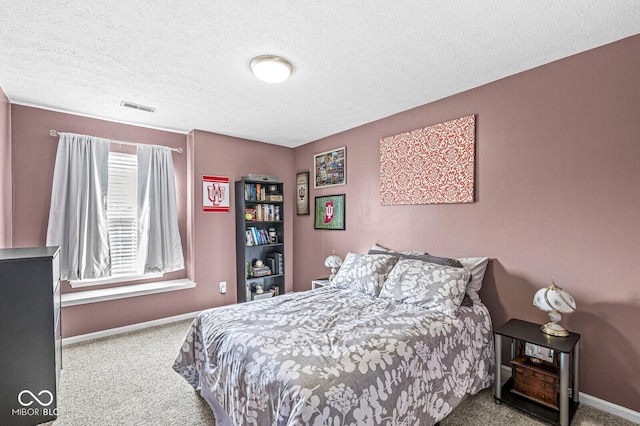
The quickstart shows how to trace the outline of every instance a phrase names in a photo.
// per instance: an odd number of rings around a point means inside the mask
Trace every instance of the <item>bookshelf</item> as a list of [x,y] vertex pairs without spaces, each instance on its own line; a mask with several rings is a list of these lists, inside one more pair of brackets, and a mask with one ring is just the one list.
[[[245,302],[283,294],[285,290],[284,257],[284,198],[283,183],[279,182],[244,180],[235,181],[235,194],[237,291],[237,303]],[[263,287],[263,292],[259,294],[259,287]]]

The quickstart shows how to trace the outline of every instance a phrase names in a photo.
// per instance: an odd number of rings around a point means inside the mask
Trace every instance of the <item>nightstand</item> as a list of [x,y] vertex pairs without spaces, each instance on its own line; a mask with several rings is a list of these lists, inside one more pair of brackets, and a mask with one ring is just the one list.
[[[512,319],[494,331],[496,367],[494,400],[498,403],[503,402],[553,424],[564,426],[569,425],[579,404],[579,383],[578,379],[580,334],[571,333],[566,337],[556,337],[540,332],[540,325],[516,319]],[[523,355],[523,347],[528,343],[553,350],[555,355],[559,358],[559,368],[547,367],[531,362],[529,358]],[[511,362],[513,374],[505,384],[501,387],[502,343],[503,336],[511,339]],[[569,399],[570,375],[572,380],[572,395]],[[514,388],[516,381],[518,386]]]
[[312,290],[326,286],[328,286],[330,282],[328,278],[319,278],[321,279],[316,279],[312,280]]

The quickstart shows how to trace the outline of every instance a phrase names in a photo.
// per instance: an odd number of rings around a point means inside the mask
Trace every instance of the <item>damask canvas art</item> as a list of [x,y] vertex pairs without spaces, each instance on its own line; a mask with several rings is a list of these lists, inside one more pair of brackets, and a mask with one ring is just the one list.
[[380,205],[436,204],[441,203],[469,203],[474,201],[475,167],[475,115],[464,117],[384,138],[380,142]]

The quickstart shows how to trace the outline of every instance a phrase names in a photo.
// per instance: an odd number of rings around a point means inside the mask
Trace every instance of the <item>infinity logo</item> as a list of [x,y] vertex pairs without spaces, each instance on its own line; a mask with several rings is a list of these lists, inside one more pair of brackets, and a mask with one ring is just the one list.
[[[38,396],[42,396],[44,394],[48,394],[49,398],[49,401],[45,403],[38,398],[35,394],[28,390],[22,390],[18,395],[18,402],[23,406],[30,406],[34,401],[38,402],[41,406],[46,407],[50,405],[53,401],[53,396],[51,392],[47,390],[43,390],[38,393]],[[23,397],[24,393],[30,395],[33,400],[26,402],[23,401]]]

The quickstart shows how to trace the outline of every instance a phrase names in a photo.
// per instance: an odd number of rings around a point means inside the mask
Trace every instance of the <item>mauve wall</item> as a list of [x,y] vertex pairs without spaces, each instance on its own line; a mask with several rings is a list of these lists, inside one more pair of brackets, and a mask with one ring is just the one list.
[[[235,227],[233,190],[230,213],[202,213],[202,174],[228,176],[232,182],[249,173],[279,175],[286,184],[286,197],[293,199],[293,149],[197,131],[185,135],[17,105],[12,105],[14,206],[13,229],[13,246],[18,247],[45,245],[52,179],[58,139],[48,135],[50,129],[68,132],[88,134],[111,139],[163,145],[184,149],[184,154],[173,153],[176,180],[179,223],[187,269],[166,275],[165,280],[188,277],[197,283],[197,287],[192,289],[63,308],[63,336],[67,337],[172,316],[236,302],[235,277]],[[291,245],[293,224],[290,219],[286,225],[287,289],[292,290],[293,252]],[[219,292],[219,281],[227,281],[228,292],[224,295]],[[65,281],[62,292],[82,291],[84,289],[73,289]],[[293,203],[285,208],[285,218],[293,215]]]
[[[309,289],[311,279],[328,275],[322,261],[334,248],[343,258],[348,251],[365,252],[375,241],[392,248],[424,250],[436,255],[455,257],[488,256],[492,259],[481,294],[497,327],[513,317],[539,323],[546,322],[546,315],[531,305],[535,290],[548,284],[551,276],[577,299],[578,311],[561,321],[571,330],[582,334],[580,371],[581,391],[640,412],[640,334],[637,328],[640,323],[640,190],[639,144],[640,65],[640,35],[507,78],[295,149],[294,172],[312,170],[312,154],[342,146],[347,146],[347,186],[311,191],[311,203],[317,195],[346,193],[346,231],[314,231],[312,216],[295,216],[294,243],[296,252],[305,253],[305,259],[295,264],[294,281],[296,290]],[[379,140],[384,137],[471,114],[477,115],[476,148],[476,202],[472,204],[380,207],[379,198]]]
[[12,231],[12,179],[11,172],[12,168],[11,163],[11,106],[2,88],[0,86],[0,248],[4,248],[11,247]]
[[[235,210],[235,181],[248,174],[258,174],[278,176],[285,186],[285,207],[284,211],[285,225],[285,287],[287,292],[293,290],[293,223],[291,219],[295,213],[293,198],[294,190],[293,149],[195,130],[188,135],[188,144],[193,162],[189,174],[193,187],[192,214],[189,219],[189,228],[193,230],[193,275],[199,286],[206,286],[207,297],[215,302],[213,306],[236,303]],[[226,176],[230,178],[231,204],[229,213],[203,213],[202,208],[202,175]],[[219,294],[219,281],[227,281],[227,295]],[[201,309],[211,306],[201,302],[197,307]]]
[[[54,129],[59,131],[93,135],[110,139],[165,145],[177,148],[186,148],[186,135],[162,131],[18,105],[12,105],[14,213],[13,218],[13,247],[41,246],[45,244],[51,193],[51,188],[58,138],[49,136],[49,130]],[[195,289],[63,308],[63,333],[65,337],[166,317],[196,310],[193,306],[200,300],[199,289]],[[180,233],[186,249],[186,219],[187,215],[186,192],[187,155],[174,153],[173,157],[175,169]],[[167,274],[166,279],[186,278],[185,270]],[[63,282],[62,292],[78,291],[83,289],[71,289],[68,283]],[[188,261],[188,252],[184,251]]]

